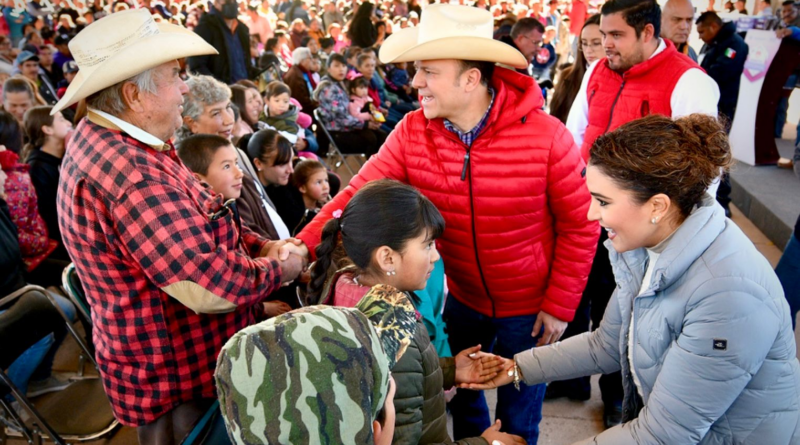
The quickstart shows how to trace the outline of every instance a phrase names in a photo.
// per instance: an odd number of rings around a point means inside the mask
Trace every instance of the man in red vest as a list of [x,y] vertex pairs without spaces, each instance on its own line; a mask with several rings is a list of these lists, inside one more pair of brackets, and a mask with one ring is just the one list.
[[[662,114],[673,118],[695,113],[703,113],[716,116],[719,91],[715,81],[687,56],[678,52],[671,41],[660,37],[661,9],[655,0],[610,0],[602,6],[600,30],[603,35],[603,45],[607,57],[599,60],[588,68],[566,124],[581,150],[582,158],[588,162],[591,146],[599,136],[626,123],[650,114]],[[596,327],[615,287],[607,250],[602,243],[607,239],[606,233],[602,232],[581,307],[590,301],[592,318]],[[600,384],[605,406],[604,424],[608,427],[620,422],[622,389],[620,375],[601,377]],[[570,334],[576,334],[572,328]]]
[[577,97],[568,117],[567,126],[580,147],[583,159],[588,160],[589,149],[597,137],[626,123],[649,114],[662,114],[675,117],[696,113],[703,113],[716,116],[719,93],[717,85],[699,66],[686,56],[678,52],[671,41],[659,37],[661,22],[661,11],[655,0],[611,0],[603,5],[601,12],[601,32],[604,36],[603,43],[607,58],[600,60],[588,69]]

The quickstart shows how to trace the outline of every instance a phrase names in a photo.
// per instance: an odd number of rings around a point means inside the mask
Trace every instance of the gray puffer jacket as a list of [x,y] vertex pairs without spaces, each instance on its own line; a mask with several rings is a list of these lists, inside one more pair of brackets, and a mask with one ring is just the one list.
[[[599,329],[544,348],[538,348],[518,354],[516,358],[527,385],[622,370],[625,395],[623,405],[624,424],[603,432],[588,443],[621,445],[628,444],[727,444],[780,445],[800,443],[800,373],[788,307],[780,284],[771,267],[736,225],[724,217],[724,211],[709,196],[674,233],[657,261],[648,290],[639,295],[649,256],[644,248],[619,254],[607,243],[618,287],[608,305]],[[643,407],[639,407],[628,359],[628,334],[633,312],[633,366],[641,384]]]

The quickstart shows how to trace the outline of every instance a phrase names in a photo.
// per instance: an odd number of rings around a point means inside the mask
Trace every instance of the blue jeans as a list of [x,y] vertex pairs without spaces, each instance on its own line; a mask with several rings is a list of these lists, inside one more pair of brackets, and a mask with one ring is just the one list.
[[[49,335],[50,340],[47,343],[47,348],[40,354],[41,348],[45,339],[33,346],[19,357],[9,369],[10,374],[16,365],[24,371],[20,371],[19,375],[25,375],[24,385],[26,389],[28,380],[33,380],[35,381],[47,379],[51,374],[53,362],[56,354],[67,333],[66,329],[62,326],[53,326],[53,334]],[[77,311],[75,307],[69,299],[57,294],[50,292],[51,295],[70,321],[74,323],[77,318]],[[12,380],[17,385],[17,380]]]
[[[490,351],[506,358],[511,358],[517,353],[533,348],[539,338],[531,336],[536,315],[496,318],[483,315],[469,308],[449,294],[444,313],[451,349],[454,355],[469,347],[481,344],[484,351]],[[546,385],[542,384],[531,386],[521,385],[519,392],[510,384],[497,389],[497,402],[496,417],[502,421],[502,431],[521,436],[531,445],[537,444],[539,433],[539,424],[542,418],[542,406]],[[489,417],[489,411],[483,392],[464,389],[458,389],[456,395],[449,405],[454,421],[454,440],[480,436],[492,423]]]
[[[22,394],[26,394],[29,382],[32,376],[37,369],[43,362],[46,356],[54,348],[52,347],[55,341],[53,333],[51,333],[37,342],[16,359],[8,369],[7,374],[12,383],[17,387]],[[7,400],[12,400],[11,395],[7,395]]]
[[788,303],[790,308],[790,313],[793,329],[795,328],[796,315],[800,309],[800,242],[797,238],[797,234],[793,232],[775,271],[781,283]]
[[306,141],[308,145],[305,150],[316,154],[319,149],[319,145],[317,140],[313,132],[309,129],[305,129],[304,134]]

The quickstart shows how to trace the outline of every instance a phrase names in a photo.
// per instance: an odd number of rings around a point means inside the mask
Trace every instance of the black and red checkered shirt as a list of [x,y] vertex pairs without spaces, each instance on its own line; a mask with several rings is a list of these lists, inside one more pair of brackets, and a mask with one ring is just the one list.
[[[105,389],[117,418],[125,425],[138,426],[150,423],[176,406],[191,400],[216,397],[213,377],[218,353],[230,336],[254,322],[253,307],[281,284],[280,266],[276,261],[257,257],[267,241],[245,227],[239,231],[230,211],[216,221],[209,217],[221,207],[221,196],[213,194],[196,180],[178,158],[174,149],[158,151],[120,131],[106,128],[84,118],[68,146],[62,167],[58,198],[59,221],[65,244],[74,262],[91,306],[97,359]],[[166,293],[163,289],[176,283],[213,294],[233,304],[233,311],[225,313],[197,313]]]

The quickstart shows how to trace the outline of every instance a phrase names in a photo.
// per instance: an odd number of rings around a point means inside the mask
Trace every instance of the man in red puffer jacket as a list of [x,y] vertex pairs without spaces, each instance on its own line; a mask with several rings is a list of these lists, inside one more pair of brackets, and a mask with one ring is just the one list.
[[[492,40],[492,21],[489,12],[468,6],[429,5],[419,26],[393,34],[380,49],[382,63],[415,61],[418,69],[412,85],[419,90],[422,109],[408,114],[393,131],[378,154],[372,157],[348,186],[298,236],[312,250],[319,243],[322,227],[336,209],[343,209],[355,192],[371,179],[392,178],[416,187],[440,209],[448,225],[439,242],[451,294],[445,310],[451,347],[460,350],[477,344],[506,357],[524,349],[557,341],[572,318],[586,282],[599,233],[598,225],[587,220],[590,197],[581,173],[585,166],[569,132],[559,121],[542,111],[543,97],[531,78],[496,66],[495,62],[521,68],[528,64],[523,55],[506,44]],[[544,385],[516,389],[512,387],[499,389],[497,416],[509,433],[522,436],[529,444],[537,441]],[[460,390],[452,405],[456,438],[478,436],[491,425],[485,401],[481,392]],[[460,44],[447,43],[458,37]]]

